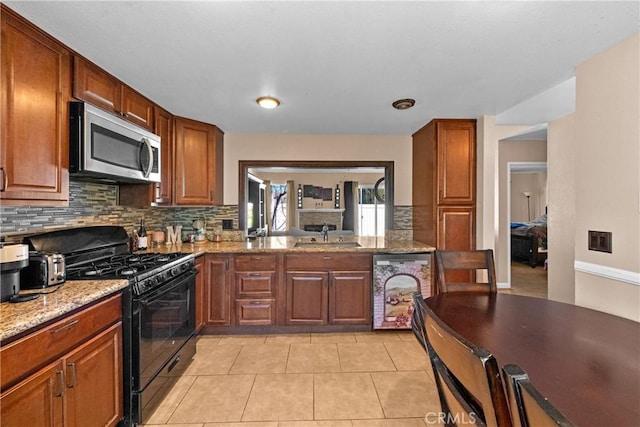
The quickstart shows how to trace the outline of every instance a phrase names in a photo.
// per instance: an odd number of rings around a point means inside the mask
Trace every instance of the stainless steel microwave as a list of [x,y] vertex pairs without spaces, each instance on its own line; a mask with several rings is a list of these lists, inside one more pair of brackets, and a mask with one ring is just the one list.
[[89,104],[74,101],[70,103],[69,113],[70,133],[70,155],[69,170],[72,177],[103,182],[122,183],[161,182],[160,137],[138,126]]

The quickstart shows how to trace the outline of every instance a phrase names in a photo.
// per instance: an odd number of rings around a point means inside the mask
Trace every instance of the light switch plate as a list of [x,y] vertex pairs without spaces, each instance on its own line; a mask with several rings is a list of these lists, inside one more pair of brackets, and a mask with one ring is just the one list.
[[595,231],[589,230],[588,233],[588,240],[589,250],[604,252],[608,253],[612,253],[612,232]]

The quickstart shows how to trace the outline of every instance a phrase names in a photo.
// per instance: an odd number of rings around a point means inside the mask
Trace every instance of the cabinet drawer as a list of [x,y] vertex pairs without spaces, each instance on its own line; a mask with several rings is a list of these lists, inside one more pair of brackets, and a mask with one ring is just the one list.
[[236,255],[235,260],[235,267],[236,271],[263,271],[276,270],[277,264],[276,255],[255,254],[257,255]]
[[238,299],[236,302],[236,316],[238,325],[274,325],[275,321],[276,307],[274,299]]
[[72,349],[82,342],[119,320],[122,316],[121,295],[119,294],[106,300],[79,312],[65,317],[54,323],[3,347],[0,351],[0,364],[2,368],[0,374],[0,382],[3,389],[23,378]]
[[275,272],[243,272],[241,273],[236,273],[236,291],[238,297],[261,297],[259,298],[272,297],[275,295]]
[[371,269],[372,265],[372,260],[371,255],[367,254],[324,253],[322,254],[291,254],[286,256],[286,271],[292,271],[329,270],[334,271],[338,270],[347,271],[367,271]]

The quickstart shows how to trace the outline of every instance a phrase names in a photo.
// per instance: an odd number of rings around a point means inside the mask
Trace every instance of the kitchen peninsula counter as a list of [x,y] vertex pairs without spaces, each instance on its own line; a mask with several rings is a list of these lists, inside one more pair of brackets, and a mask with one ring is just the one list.
[[[163,245],[149,248],[146,252],[179,252],[192,253],[197,256],[209,253],[217,254],[266,253],[315,253],[320,252],[361,253],[393,253],[416,252],[433,252],[436,248],[417,241],[403,240],[388,240],[382,237],[362,237],[350,236],[344,238],[344,243],[356,242],[361,246],[340,246],[335,236],[331,236],[329,242],[323,242],[320,236],[315,242],[311,242],[309,237],[272,236],[234,242],[230,241],[214,242],[183,243],[179,245]],[[315,244],[301,247],[295,247],[298,242]]]
[[43,292],[54,292],[40,296],[33,300],[20,303],[13,303],[5,302],[0,305],[0,341],[4,345],[8,340],[18,336],[32,329],[43,325],[55,319],[82,308],[102,298],[116,293],[129,285],[129,280],[98,280],[66,281],[56,290],[57,286],[46,288]]

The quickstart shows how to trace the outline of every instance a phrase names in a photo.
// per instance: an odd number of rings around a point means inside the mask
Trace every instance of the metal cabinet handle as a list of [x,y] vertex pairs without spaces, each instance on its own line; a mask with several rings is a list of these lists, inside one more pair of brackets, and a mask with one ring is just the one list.
[[64,374],[63,370],[58,370],[60,371],[56,371],[57,382],[58,386],[58,390],[56,394],[56,397],[62,397],[64,394]]
[[0,169],[2,172],[2,178],[1,183],[2,181],[2,187],[0,188],[0,192],[5,192],[8,185],[7,178],[7,174],[4,167],[0,167]]
[[70,362],[66,365],[69,369],[71,376],[71,382],[67,382],[67,387],[70,388],[74,388],[76,384],[77,379],[76,366],[75,362]]
[[330,260],[333,258],[330,256],[323,256],[323,259],[326,260]]
[[263,275],[259,273],[250,273],[249,276],[252,277],[260,277]]
[[263,259],[259,256],[251,256],[251,259],[254,260],[260,260]]
[[75,319],[64,325],[56,329],[52,330],[51,331],[52,334],[56,334],[58,333],[72,328],[79,323],[79,319]]

